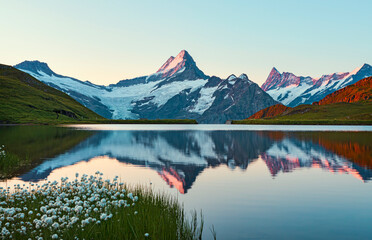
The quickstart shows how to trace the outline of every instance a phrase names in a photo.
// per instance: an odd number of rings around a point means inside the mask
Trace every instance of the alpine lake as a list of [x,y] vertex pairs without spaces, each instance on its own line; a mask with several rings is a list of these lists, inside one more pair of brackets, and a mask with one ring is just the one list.
[[195,210],[203,213],[205,224],[204,239],[212,239],[210,228],[214,228],[218,239],[372,239],[372,126],[301,126],[261,125],[129,125],[20,126],[0,126],[0,145],[5,153],[20,159],[12,164],[0,163],[1,188],[11,187],[17,184],[41,183],[47,181],[60,181],[61,177],[75,178],[75,173],[91,175],[100,170],[108,179],[117,176],[123,182],[134,185],[139,184],[177,197],[188,212]]

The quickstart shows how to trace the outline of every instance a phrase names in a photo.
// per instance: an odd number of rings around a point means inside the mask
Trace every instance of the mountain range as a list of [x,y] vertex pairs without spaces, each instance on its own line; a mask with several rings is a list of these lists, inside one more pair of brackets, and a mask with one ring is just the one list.
[[[185,194],[192,186],[202,172],[209,167],[216,167],[224,165],[232,169],[246,170],[252,163],[263,160],[274,178],[279,172],[290,172],[302,168],[321,168],[327,171],[340,173],[352,174],[363,181],[370,181],[372,177],[371,163],[368,158],[371,153],[370,142],[364,141],[350,143],[350,138],[357,133],[339,133],[325,132],[319,137],[319,133],[251,131],[120,131],[97,131],[65,152],[47,160],[18,177],[25,181],[39,181],[46,178],[54,170],[77,164],[84,161],[88,164],[92,159],[105,156],[124,164],[131,164],[135,166],[145,166],[155,171],[169,185],[178,189],[180,193]],[[362,154],[359,149],[364,149]]]
[[255,83],[250,80],[246,74],[242,74],[238,77],[231,74],[226,80],[215,76],[207,76],[198,68],[194,60],[187,51],[183,50],[175,57],[171,57],[153,74],[132,79],[123,80],[108,86],[102,86],[57,74],[50,69],[47,64],[36,61],[26,61],[13,66],[29,74],[48,85],[66,93],[85,106],[106,118],[117,119],[139,119],[143,118],[150,119],[195,119],[200,123],[222,123],[230,119],[243,119],[264,108],[277,103]]
[[313,102],[312,105],[299,105],[293,108],[292,107],[288,107],[282,104],[277,104],[261,110],[249,117],[248,119],[259,119],[298,120],[302,119],[309,120],[372,120],[372,77],[367,77],[351,85],[349,85],[326,96],[317,102]]
[[286,72],[281,73],[274,67],[271,71],[266,81],[262,84],[261,88],[276,100],[286,106],[293,107],[303,104],[311,104],[322,99],[329,94],[347,86],[353,84],[362,79],[367,77],[372,76],[372,65],[365,64],[349,72],[343,72],[328,74],[318,78],[297,76],[292,73]]
[[274,105],[282,104],[289,107],[293,107],[303,104],[311,104],[338,90],[350,85],[366,77],[372,76],[372,67],[366,64],[350,72],[328,74],[318,78],[296,76],[287,72],[281,73],[274,67],[271,71],[265,83],[260,87],[249,79],[247,75],[243,73],[238,77],[233,74],[224,79],[214,76],[208,76],[199,69],[191,56],[186,50],[182,50],[176,57],[170,56],[155,73],[145,76],[122,80],[116,83],[105,86],[99,85],[58,74],[51,70],[47,64],[39,61],[25,61],[14,66],[16,68],[29,74],[40,81],[69,95],[81,104],[102,116],[109,119],[194,119],[201,123],[224,123],[228,120],[239,120],[244,119],[261,110]]

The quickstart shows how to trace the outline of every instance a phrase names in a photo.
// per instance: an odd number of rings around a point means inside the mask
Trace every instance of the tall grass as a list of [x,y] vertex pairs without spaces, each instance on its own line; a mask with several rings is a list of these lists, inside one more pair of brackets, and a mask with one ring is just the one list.
[[95,175],[89,177],[85,175],[72,181],[62,177],[61,182],[46,182],[42,184],[30,184],[22,186],[16,185],[12,191],[8,188],[0,190],[0,238],[5,239],[115,239],[201,239],[203,230],[203,217],[195,212],[188,218],[183,207],[178,200],[170,195],[155,192],[149,188],[141,186],[131,187],[117,181],[117,177],[112,180],[103,180],[98,171]]

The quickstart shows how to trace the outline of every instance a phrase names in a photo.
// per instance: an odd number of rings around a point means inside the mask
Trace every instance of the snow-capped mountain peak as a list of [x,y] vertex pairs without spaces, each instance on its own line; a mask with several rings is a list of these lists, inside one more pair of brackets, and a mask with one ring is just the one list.
[[267,79],[263,85],[261,87],[265,92],[274,86],[280,81],[281,77],[281,75],[279,71],[274,67],[273,67],[269,74],[269,75]]
[[193,58],[191,56],[186,50],[182,50],[176,57],[171,56],[158,70],[155,74],[163,79],[172,77],[176,75],[178,75],[182,73],[183,77],[191,80],[200,79],[207,79],[208,77],[197,67],[195,62]]
[[346,76],[346,78],[350,77],[354,75],[359,75],[357,74],[364,75],[365,77],[369,77],[370,76],[369,73],[370,72],[372,71],[372,66],[366,63],[365,63],[360,67],[358,67],[356,68]]
[[245,80],[249,80],[248,76],[244,73],[242,73],[239,77],[240,79]]
[[186,50],[182,50],[176,57],[171,56],[159,69],[157,72],[166,72],[171,70],[175,68],[180,69],[181,65],[184,66],[186,61],[187,61],[187,58],[191,58],[192,59],[191,57]]
[[232,74],[229,79],[221,79],[217,77],[210,77],[206,75],[197,67],[195,62],[187,51],[183,50],[176,56],[168,58],[156,73],[131,79],[123,80],[108,86],[100,86],[87,82],[83,82],[73,78],[55,74],[46,64],[35,62],[18,64],[16,67],[50,86],[66,93],[82,104],[104,117],[115,119],[137,119],[141,118],[154,119],[195,119],[201,123],[222,123],[230,119],[243,119],[264,108],[278,103],[260,89],[258,85],[249,83],[248,77],[243,74],[238,78]]
[[231,74],[227,79],[228,81],[233,80],[237,78],[234,74]]
[[367,64],[365,64],[361,66],[356,68],[352,71],[349,73],[348,77],[355,74],[361,70],[362,68],[366,68],[368,66],[366,65],[370,66]]

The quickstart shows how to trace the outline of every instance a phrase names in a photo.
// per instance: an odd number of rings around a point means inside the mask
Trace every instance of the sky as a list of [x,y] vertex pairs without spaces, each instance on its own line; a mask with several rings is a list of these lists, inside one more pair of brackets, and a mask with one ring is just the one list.
[[372,21],[370,17],[372,1],[366,0],[343,1],[305,0],[258,1],[240,0],[190,0],[186,1],[166,0],[135,1],[71,0],[58,1],[54,0],[12,1],[0,0],[0,64],[14,65],[25,60],[39,60],[47,63],[52,70],[59,74],[103,85],[115,83],[121,80],[146,75],[153,73],[171,56],[175,56],[183,49],[187,50],[205,74],[225,78],[232,74],[239,75],[245,72],[251,80],[261,85],[266,79],[273,66],[281,72],[291,72],[297,75],[317,77],[327,73],[351,71],[365,63],[372,64]]

